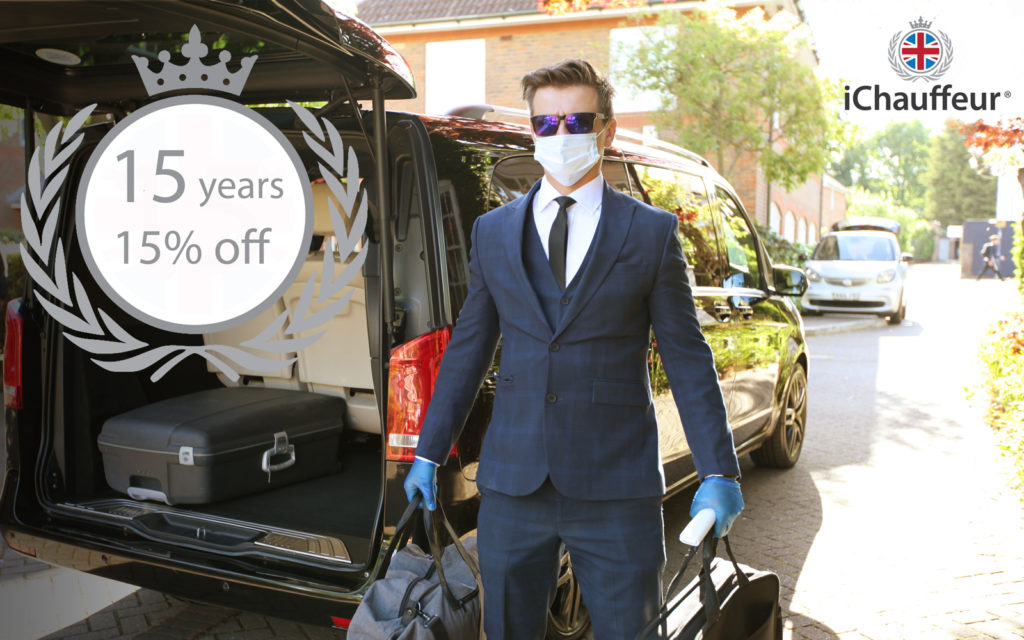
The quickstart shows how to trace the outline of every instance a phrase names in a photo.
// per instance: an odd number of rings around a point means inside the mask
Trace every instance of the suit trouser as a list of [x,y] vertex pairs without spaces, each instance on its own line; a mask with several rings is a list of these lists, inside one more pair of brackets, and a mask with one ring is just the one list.
[[1001,280],[1003,280],[1003,277],[1000,272],[997,264],[993,261],[986,261],[985,267],[983,269],[981,273],[977,276],[977,280],[979,280],[990,270]]
[[665,554],[661,497],[620,500],[577,500],[561,495],[549,481],[529,496],[511,496],[484,489],[478,520],[478,547],[484,593],[484,624],[488,640],[530,640],[543,639],[549,605],[553,599],[560,566],[560,541],[569,549],[573,568],[593,623],[595,640],[630,640],[657,611],[661,600],[661,574],[665,564]]

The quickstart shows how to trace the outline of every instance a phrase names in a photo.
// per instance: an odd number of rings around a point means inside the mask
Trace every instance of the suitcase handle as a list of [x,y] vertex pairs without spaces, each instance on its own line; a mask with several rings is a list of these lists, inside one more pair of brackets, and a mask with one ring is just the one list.
[[[270,476],[272,472],[278,471],[289,468],[295,464],[296,460],[295,446],[288,443],[287,432],[279,432],[274,434],[274,446],[262,453],[261,468],[268,476],[268,483],[270,480]],[[279,463],[271,464],[270,461],[271,457],[277,455],[288,455],[289,459]]]
[[691,547],[697,547],[704,540],[708,533],[714,525],[716,520],[715,512],[712,509],[708,508],[700,511],[693,517],[681,533],[679,539],[681,543]]

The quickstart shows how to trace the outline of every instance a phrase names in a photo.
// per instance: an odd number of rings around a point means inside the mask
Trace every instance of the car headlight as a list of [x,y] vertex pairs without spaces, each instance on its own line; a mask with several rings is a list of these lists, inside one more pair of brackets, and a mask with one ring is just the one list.
[[896,275],[896,269],[889,269],[879,273],[876,279],[877,283],[887,283],[893,281]]
[[820,282],[822,279],[821,275],[812,269],[808,268],[806,271],[808,281],[813,282]]

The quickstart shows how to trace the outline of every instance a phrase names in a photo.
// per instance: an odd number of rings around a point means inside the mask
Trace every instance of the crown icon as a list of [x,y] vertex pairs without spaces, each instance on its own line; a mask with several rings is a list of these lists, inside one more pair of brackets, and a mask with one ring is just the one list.
[[219,54],[220,64],[211,66],[204,65],[201,60],[209,51],[208,47],[202,43],[200,31],[197,26],[193,24],[188,35],[188,41],[182,46],[181,51],[188,61],[182,66],[170,63],[171,51],[163,50],[158,53],[157,57],[164,65],[158,74],[150,70],[148,58],[136,55],[132,56],[148,94],[152,96],[165,92],[183,89],[207,89],[239,95],[258,56],[252,55],[241,59],[239,70],[231,74],[227,67],[227,62],[231,60],[231,53],[222,49]]
[[926,29],[930,27],[932,23],[931,21],[926,21],[923,17],[919,17],[918,19],[910,22],[911,27],[914,29]]

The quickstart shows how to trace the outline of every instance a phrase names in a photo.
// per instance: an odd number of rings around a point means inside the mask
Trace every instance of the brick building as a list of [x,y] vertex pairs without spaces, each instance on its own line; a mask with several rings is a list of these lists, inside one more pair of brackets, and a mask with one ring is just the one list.
[[[463,105],[486,104],[522,108],[519,79],[532,69],[569,57],[582,57],[607,74],[617,89],[615,108],[620,127],[653,133],[648,114],[658,106],[656,96],[629,92],[617,78],[616,70],[625,61],[613,54],[619,46],[636,44],[641,36],[640,16],[653,10],[684,11],[697,4],[693,2],[662,3],[652,0],[646,9],[595,9],[563,16],[551,16],[538,11],[536,0],[457,0],[410,2],[403,0],[363,0],[357,4],[357,15],[390,41],[406,59],[415,73],[418,96],[414,99],[392,102],[391,108],[438,114]],[[769,187],[753,158],[741,159],[730,181],[755,219],[791,240],[813,243],[833,223],[846,215],[846,190],[831,177],[812,176],[805,184],[789,192],[773,184]],[[728,4],[737,9],[761,7],[770,15],[783,9],[803,19],[798,0],[734,0]],[[814,51],[805,51],[807,64],[817,64]]]

